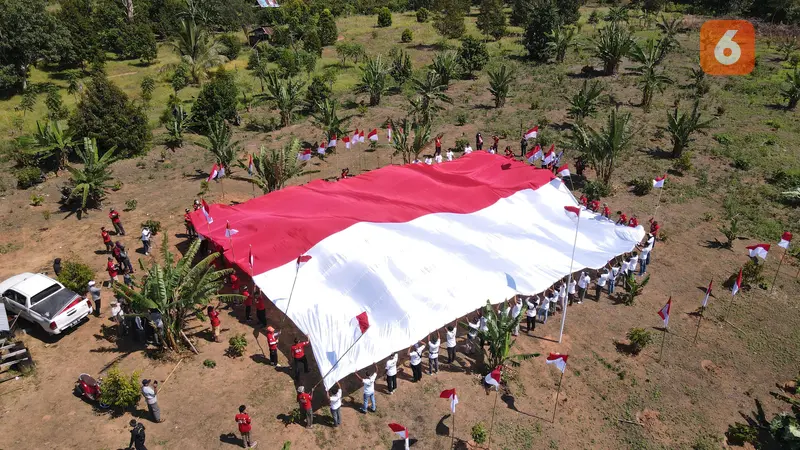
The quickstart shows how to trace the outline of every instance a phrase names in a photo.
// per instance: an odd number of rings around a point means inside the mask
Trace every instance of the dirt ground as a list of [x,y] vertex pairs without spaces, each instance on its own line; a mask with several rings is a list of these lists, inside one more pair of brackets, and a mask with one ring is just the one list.
[[[26,341],[38,366],[32,375],[0,384],[0,448],[115,449],[127,447],[129,418],[141,418],[147,427],[148,449],[229,448],[240,446],[233,418],[240,404],[247,404],[254,421],[253,434],[260,448],[277,449],[289,440],[294,448],[400,448],[386,424],[393,421],[408,426],[416,449],[448,448],[453,424],[448,402],[438,397],[439,391],[456,387],[460,401],[455,422],[455,439],[462,448],[470,438],[470,428],[480,421],[493,431],[491,448],[534,449],[688,448],[705,435],[720,439],[728,425],[755,410],[755,399],[762,400],[769,416],[780,405],[767,394],[776,381],[794,378],[800,317],[789,293],[796,292],[795,268],[784,265],[776,292],[752,291],[739,296],[727,323],[717,320],[731,295],[719,285],[696,346],[692,344],[698,318],[688,314],[698,307],[710,277],[719,283],[746,259],[743,242],[737,242],[733,251],[715,249],[705,243],[719,235],[714,225],[699,219],[708,207],[700,197],[685,203],[665,203],[657,212],[670,236],[654,249],[650,284],[633,308],[615,303],[605,295],[570,309],[563,345],[557,344],[560,315],[518,338],[516,351],[542,353],[516,370],[506,391],[497,396],[482,389],[473,357],[459,352],[457,363],[415,385],[409,382],[410,368],[404,354],[397,393],[385,395],[385,381],[378,382],[378,413],[359,414],[361,392],[355,379],[346,379],[342,428],[333,429],[322,390],[315,390],[314,406],[320,422],[312,431],[287,422],[287,414],[296,406],[293,381],[287,370],[268,367],[248,324],[240,322],[241,310],[223,313],[223,339],[237,332],[248,332],[247,356],[235,360],[224,355],[227,344],[212,343],[199,321],[190,332],[201,355],[188,355],[181,361],[151,359],[131,342],[113,343],[108,311],[54,340],[24,323]],[[29,207],[29,193],[20,191],[1,199],[0,245],[11,251],[0,257],[0,279],[22,271],[49,271],[54,257],[77,258],[94,266],[99,280],[104,278],[99,226],[110,225],[105,211],[94,211],[80,218],[57,210],[57,185],[65,180],[64,175],[42,185],[47,198],[43,207]],[[193,146],[167,162],[160,162],[156,151],[142,159],[115,164],[115,173],[125,184],[105,203],[121,209],[126,199],[138,199],[137,209],[121,214],[129,235],[121,240],[137,249],[138,224],[150,218],[162,221],[173,246],[182,243],[182,209],[191,205],[209,163]],[[142,377],[163,380],[175,369],[158,398],[166,423],[150,423],[142,400],[135,412],[116,417],[99,412],[72,394],[75,378],[83,372],[98,376],[115,362],[125,371],[139,370]],[[658,357],[662,334],[637,358],[619,353],[615,345],[633,325],[653,329],[661,324],[656,313],[670,295],[675,305],[663,357]],[[391,162],[386,146],[371,154],[360,148],[319,163],[317,177],[333,177],[346,165],[354,173]],[[245,201],[253,195],[250,185],[234,177],[221,184],[212,183],[209,201]],[[655,195],[637,198],[621,190],[610,201],[612,208],[638,212],[642,218],[655,206]],[[551,420],[560,373],[543,361],[550,350],[570,354],[555,421]],[[281,360],[285,364],[290,337],[299,332],[285,322]],[[320,379],[315,369],[302,380],[308,387]],[[270,324],[280,324],[280,312],[268,311]],[[215,360],[217,368],[204,368],[204,359]],[[774,272],[776,260],[770,260],[767,269]],[[266,348],[263,335],[257,341]],[[475,132],[465,126],[466,136]]]

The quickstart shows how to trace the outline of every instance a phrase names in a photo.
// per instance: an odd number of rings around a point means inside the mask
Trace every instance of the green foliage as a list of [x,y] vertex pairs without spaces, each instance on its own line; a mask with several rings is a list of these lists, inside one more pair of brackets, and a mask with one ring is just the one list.
[[613,22],[609,25],[599,30],[597,38],[593,40],[593,52],[594,56],[602,61],[603,65],[603,71],[605,75],[613,75],[617,72],[623,58],[628,55],[634,43],[634,42],[628,30],[616,22]]
[[691,136],[697,131],[708,128],[713,120],[702,121],[699,109],[699,102],[695,100],[691,113],[681,113],[676,106],[674,113],[668,113],[668,123],[666,130],[669,134],[673,146],[672,153],[672,157],[676,158],[680,157],[687,145],[694,140]]
[[418,122],[423,125],[429,127],[431,124],[433,114],[442,109],[441,103],[452,103],[452,100],[444,92],[446,88],[446,84],[442,81],[441,77],[433,71],[426,72],[425,79],[412,78],[412,85],[417,94],[415,98],[410,98],[411,111],[415,116]]
[[126,24],[119,29],[119,35],[117,40],[118,52],[123,59],[138,59],[144,64],[151,64],[157,57],[157,44],[155,35],[149,25],[145,23],[133,23],[131,24]]
[[460,77],[462,72],[459,55],[454,51],[444,51],[436,53],[430,67],[433,72],[438,76],[441,83],[445,85],[445,91],[448,88],[451,81]]
[[302,90],[306,83],[298,79],[279,77],[277,72],[271,71],[266,74],[264,81],[266,92],[258,96],[258,97],[271,103],[279,110],[282,126],[286,126],[290,125],[296,110],[301,106]]
[[44,195],[40,194],[32,193],[30,199],[31,199],[30,204],[35,207],[37,206],[41,206],[43,203],[45,198]]
[[465,10],[468,9],[468,4],[463,0],[438,0],[435,4],[435,14],[433,24],[434,29],[443,37],[451,39],[456,39],[460,38],[464,35],[466,27],[464,22]]
[[418,23],[423,23],[427,22],[429,18],[430,12],[429,10],[423,7],[416,11],[416,19]]
[[556,5],[552,0],[537,0],[535,7],[535,13],[531,14],[527,22],[523,43],[531,59],[540,62],[546,62],[550,57],[550,40],[549,33],[560,26],[561,22]]
[[632,328],[628,331],[626,336],[630,342],[630,350],[633,355],[637,355],[647,346],[653,341],[652,333],[649,331],[642,328]]
[[321,56],[322,52],[322,44],[318,34],[316,30],[312,29],[307,32],[303,38],[303,48],[308,54],[313,55],[317,57]]
[[324,9],[320,15],[317,25],[318,35],[322,46],[328,46],[333,45],[336,43],[338,36],[338,31],[336,23],[330,9]]
[[361,70],[361,79],[354,89],[355,93],[368,93],[370,98],[369,102],[369,106],[376,106],[380,104],[381,97],[387,89],[387,76],[389,72],[389,67],[384,63],[381,54],[374,58],[368,58]]
[[640,196],[647,195],[652,191],[653,187],[652,180],[647,177],[642,177],[632,180],[630,184],[633,188],[633,193]]
[[216,363],[214,360],[209,359],[205,359],[203,362],[203,366],[207,368],[215,368],[217,364]]
[[58,281],[68,289],[79,294],[83,294],[87,292],[88,288],[88,282],[93,280],[95,275],[93,269],[87,265],[74,260],[63,260],[61,271],[58,277]]
[[653,96],[655,92],[663,92],[666,86],[674,82],[662,71],[656,69],[665,56],[666,52],[666,46],[663,40],[656,43],[654,39],[650,39],[643,45],[633,43],[630,53],[630,58],[640,64],[630,69],[631,73],[639,75],[638,82],[643,94],[641,104],[645,112],[649,111]]
[[629,273],[624,284],[625,293],[622,295],[624,304],[628,306],[634,305],[637,297],[642,294],[643,291],[650,279],[650,274],[638,281],[634,273]]
[[326,99],[317,103],[315,107],[315,111],[312,116],[315,126],[319,127],[325,134],[325,139],[329,140],[336,136],[343,136],[347,134],[347,126],[349,122],[349,117],[344,118],[340,118],[337,112],[338,106],[338,101]]
[[149,219],[140,224],[141,228],[149,228],[153,236],[157,235],[158,233],[162,231],[162,227],[161,222],[153,219]]
[[556,4],[557,4],[558,11],[561,21],[565,25],[569,25],[577,23],[580,18],[580,13],[579,8],[584,2],[581,0],[558,0]]
[[710,84],[706,76],[706,72],[701,69],[695,68],[690,69],[691,82],[688,87],[692,90],[693,97],[696,99],[699,99],[705,96],[710,90]]
[[391,11],[387,7],[383,7],[378,11],[377,20],[377,27],[390,27],[392,24],[392,18]]
[[786,76],[784,84],[781,88],[781,95],[787,103],[787,110],[794,110],[800,100],[800,65],[795,65],[791,72],[786,73]]
[[48,57],[58,59],[57,49],[59,37],[58,33],[53,31],[60,29],[52,14],[47,11],[48,5],[47,0],[28,0],[22,1],[6,0],[0,3],[0,33],[3,37],[2,48],[0,55],[0,89],[5,90],[24,91],[31,68],[41,60]]
[[219,69],[211,81],[203,85],[192,108],[192,113],[194,121],[200,130],[205,130],[208,123],[215,123],[222,120],[227,120],[232,121],[236,116],[239,94],[239,90],[236,84],[234,74],[223,69]]
[[63,102],[59,89],[53,85],[49,85],[46,91],[45,105],[46,105],[48,112],[48,119],[51,121],[57,121],[62,120],[68,117],[68,111]]
[[391,76],[398,85],[402,85],[412,77],[413,73],[413,69],[410,55],[405,50],[393,48],[390,53],[390,57],[392,60],[389,72]]
[[306,92],[305,99],[306,106],[309,111],[315,111],[316,105],[332,96],[332,90],[330,84],[325,80],[323,76],[315,75],[312,79]]
[[239,55],[242,49],[242,43],[239,37],[233,34],[222,34],[218,39],[221,47],[219,51],[221,55],[226,57],[229,60],[235,60]]
[[411,30],[407,28],[405,29],[404,29],[401,35],[401,42],[406,43],[410,43],[413,39],[413,34]]
[[458,53],[458,57],[461,68],[472,77],[475,72],[480,72],[489,61],[489,54],[485,43],[471,36],[467,36],[462,39],[460,48]]
[[672,169],[675,172],[682,175],[689,171],[693,168],[692,159],[692,152],[683,152],[680,157],[674,159]]
[[496,41],[506,34],[506,17],[503,8],[503,2],[500,0],[481,0],[479,12],[476,23],[477,27],[484,35],[493,37]]
[[141,91],[141,97],[144,103],[147,104],[152,100],[153,94],[156,86],[155,79],[150,76],[145,76],[142,80],[140,85]]
[[32,136],[24,137],[18,141],[24,148],[24,152],[35,156],[36,160],[36,166],[44,168],[51,168],[55,170],[63,169],[75,143],[73,139],[73,134],[70,129],[63,128],[58,121],[48,121],[43,126],[41,122],[36,121],[36,130]]
[[120,409],[128,409],[133,407],[138,403],[140,396],[140,389],[139,372],[136,371],[129,375],[124,375],[117,365],[113,365],[108,371],[105,378],[103,380],[100,401],[112,407]]
[[736,445],[743,445],[746,443],[755,444],[758,440],[758,431],[754,426],[737,422],[736,424],[730,425],[725,433],[729,443]]
[[129,212],[129,211],[133,211],[137,208],[138,202],[136,199],[129,199],[125,201],[125,207],[124,211]]
[[357,63],[359,59],[365,56],[364,48],[361,44],[352,42],[338,42],[335,46],[337,55],[340,59],[342,65],[346,65],[347,59],[350,59]]
[[193,18],[185,17],[181,19],[176,41],[172,43],[172,46],[181,57],[182,62],[188,65],[192,83],[199,83],[206,77],[208,69],[224,62],[226,58],[220,53],[223,49],[221,44],[217,42],[205,27],[197,24]]
[[488,74],[489,78],[489,90],[493,97],[494,98],[495,108],[502,108],[505,104],[505,102],[509,95],[510,90],[516,78],[514,71],[504,64],[493,70],[489,70]]
[[255,184],[266,194],[283,188],[289,180],[302,174],[307,163],[298,160],[297,155],[301,148],[299,140],[294,138],[283,147],[277,150],[273,149],[268,152],[263,146],[260,149],[259,153],[253,155],[254,172],[251,178],[251,182]]
[[183,62],[176,66],[170,78],[170,83],[173,89],[176,93],[189,85],[191,80],[191,69],[189,65]]
[[721,226],[717,229],[726,237],[726,242],[722,243],[722,246],[726,248],[732,248],[732,244],[739,236],[740,229],[739,228],[739,218],[735,216],[729,219],[729,224]]
[[601,181],[597,180],[589,180],[584,184],[583,192],[589,200],[599,200],[600,198],[609,196],[611,194],[610,187],[606,184]]
[[594,25],[598,24],[600,20],[600,16],[598,10],[594,9],[590,14],[590,15],[587,20],[588,23]]
[[201,146],[210,152],[214,157],[217,164],[225,169],[227,177],[232,174],[232,163],[237,160],[238,153],[241,151],[241,146],[239,141],[232,141],[233,133],[229,126],[221,120],[208,122],[206,138],[208,142],[202,143]]
[[247,346],[247,341],[245,333],[240,333],[232,336],[229,340],[229,347],[226,351],[226,354],[231,357],[241,357],[245,353]]
[[170,112],[170,119],[164,124],[167,131],[165,138],[165,143],[168,148],[173,151],[183,146],[184,140],[184,134],[192,124],[193,116],[185,112],[182,106],[177,106],[174,110]]
[[[392,121],[392,127],[394,131],[392,134],[392,145],[395,150],[392,156],[402,155],[404,164],[408,164],[419,158],[419,155],[431,139],[430,128],[430,124],[424,122],[420,123],[412,122],[406,118],[398,122]],[[413,137],[410,135],[413,131]]]
[[[509,20],[510,24],[514,26],[525,27],[529,20],[532,14],[531,13],[535,8],[529,0],[513,0],[510,2],[512,8]],[[538,2],[536,6],[539,6]]]
[[102,73],[96,73],[91,79],[81,100],[69,121],[69,127],[74,136],[89,136],[96,140],[100,148],[107,150],[115,147],[120,157],[128,157],[140,154],[146,150],[151,138],[147,118],[141,108],[133,104],[125,93]]
[[634,133],[630,125],[630,113],[619,113],[616,109],[612,109],[605,126],[598,132],[590,126],[579,123],[574,126],[572,135],[570,139],[570,146],[584,154],[597,175],[598,179],[604,184],[608,185],[619,158],[631,145]]
[[40,168],[31,166],[25,166],[15,171],[14,174],[17,180],[17,189],[27,189],[43,181],[43,175]]
[[475,443],[480,444],[485,443],[488,437],[488,431],[482,422],[479,422],[472,427],[471,434],[472,439]]
[[112,178],[112,171],[110,166],[115,160],[114,154],[117,149],[112,147],[100,156],[97,143],[95,139],[84,138],[83,146],[76,146],[76,153],[82,163],[82,167],[78,168],[71,166],[66,167],[71,175],[68,202],[80,197],[81,201],[80,208],[85,211],[88,206],[99,207],[105,197],[106,192],[110,187],[109,182]]
[[510,314],[505,313],[502,309],[506,305],[500,305],[501,313],[496,312],[488,301],[483,309],[483,314],[486,319],[488,330],[478,330],[478,335],[480,339],[487,342],[489,348],[484,348],[486,365],[492,368],[502,365],[509,364],[515,367],[519,366],[521,361],[537,357],[539,353],[511,355],[511,350],[517,341],[512,337],[512,331],[518,327],[527,310],[527,306],[523,305],[521,312],[515,318]]
[[554,55],[556,62],[561,63],[563,62],[568,50],[572,45],[576,31],[574,27],[570,26],[564,27],[558,26],[549,33],[545,34],[548,40],[546,44],[550,55]]
[[584,80],[581,90],[576,93],[569,101],[568,116],[580,122],[587,117],[594,115],[596,112],[600,97],[604,89],[600,82],[595,80],[590,83],[589,80]]
[[782,60],[785,61],[789,60],[791,55],[798,50],[798,41],[796,36],[792,36],[790,37],[786,37],[780,40],[777,45],[776,49],[781,56]]
[[[764,286],[766,281],[763,274],[764,268],[764,264],[760,264],[752,258],[746,262],[742,269],[742,287]],[[733,281],[738,277],[738,273],[733,274]]]
[[468,120],[468,116],[466,112],[459,112],[456,117],[456,125],[461,126],[463,126],[467,124]]

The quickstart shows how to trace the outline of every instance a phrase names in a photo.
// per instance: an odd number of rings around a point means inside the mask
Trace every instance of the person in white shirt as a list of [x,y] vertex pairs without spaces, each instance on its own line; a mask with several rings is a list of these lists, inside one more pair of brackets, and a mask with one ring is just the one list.
[[359,376],[357,372],[355,374],[362,382],[364,387],[363,390],[363,405],[360,411],[365,414],[367,413],[368,407],[371,401],[372,407],[369,411],[375,412],[377,407],[375,402],[374,387],[377,376],[377,363],[374,366],[375,371],[371,374],[369,370],[364,371],[364,377]]
[[415,158],[412,162],[412,164],[419,164],[422,162],[417,158]]
[[[518,294],[510,307],[510,316],[516,319],[520,314],[523,306],[522,300]],[[513,336],[518,336],[519,332],[520,324],[518,321],[517,324],[512,333]]]
[[650,252],[648,252],[646,262],[648,266],[651,262],[651,257],[652,253],[651,252],[654,246],[655,242],[655,237],[652,233],[647,235],[648,237],[645,246],[647,248],[649,248]]
[[397,388],[396,378],[397,374],[397,370],[398,354],[394,353],[392,357],[387,360],[385,365],[386,373],[386,377],[388,393],[392,395]]
[[[555,289],[551,289],[551,295],[547,298],[548,314],[550,315],[554,315],[557,309],[557,306],[560,295]],[[546,323],[547,316],[546,316],[542,323]]]
[[442,155],[441,154],[437,154],[436,156],[435,154],[434,160],[437,164],[440,163],[442,163],[443,159]]
[[467,352],[471,354],[474,353],[476,345],[477,345],[476,340],[478,334],[478,330],[480,326],[480,316],[478,315],[472,319],[468,318],[467,321],[469,329],[467,338],[466,342]]
[[[567,297],[568,296],[567,291],[567,286],[566,281],[562,281],[559,286],[558,297],[558,303],[557,308],[560,307],[562,311],[566,305]],[[555,313],[553,312],[551,315]]]
[[[612,295],[614,293],[615,285],[619,276],[621,272],[621,268],[619,265],[611,266],[611,274],[609,278],[608,291],[609,295]],[[614,263],[617,261],[613,261]]]
[[341,419],[340,410],[342,403],[342,389],[338,381],[335,386],[331,388],[329,392],[326,392],[326,396],[327,396],[330,403],[330,409],[334,424],[333,427],[338,427],[341,423]]
[[425,162],[425,164],[430,165],[432,165],[433,161],[432,158],[428,157],[426,157]]
[[472,152],[473,150],[470,144],[467,144],[464,148],[464,154],[468,154]]
[[630,274],[634,274],[637,268],[638,264],[638,254],[634,252],[628,261],[628,273]]
[[645,275],[648,263],[649,255],[652,249],[653,248],[649,246],[642,249],[639,255],[639,266],[640,264],[639,276]]
[[142,230],[141,234],[141,238],[143,245],[143,250],[146,256],[149,256],[150,248],[150,239],[152,234],[150,229],[148,227],[144,227]]
[[429,335],[428,345],[429,361],[429,375],[438,374],[438,354],[441,344],[439,331],[437,330],[435,339],[433,339],[433,334]]
[[525,298],[525,302],[527,307],[526,314],[526,334],[530,334],[530,331],[535,331],[536,320],[537,310],[537,306],[540,302],[540,297],[537,295],[533,296],[529,296]]
[[569,305],[571,306],[575,300],[576,294],[576,292],[577,282],[573,274],[572,278],[568,280],[568,291]]
[[454,153],[453,153],[452,149],[448,149],[447,153],[446,154],[447,161],[452,161],[454,157]]
[[622,260],[617,278],[619,281],[620,277],[623,284],[623,288],[627,283],[626,284],[627,277],[629,264],[628,261],[623,258]]
[[578,302],[580,305],[585,297],[589,284],[591,280],[588,274],[583,270],[580,275],[578,280],[579,296]]
[[609,279],[609,272],[606,268],[603,273],[601,273],[596,281],[596,287],[595,285],[596,295],[596,300],[599,301],[601,292],[606,285]]
[[409,353],[410,363],[412,371],[412,382],[416,382],[421,380],[422,374],[422,369],[421,365],[422,359],[422,349],[424,348],[424,344],[420,341],[419,343],[409,348]]
[[457,331],[457,323],[454,323],[446,327],[446,346],[448,357],[447,364],[452,364],[455,360],[456,339]]
[[[485,316],[484,312],[482,310],[478,313],[480,314],[480,328],[479,326],[480,331],[484,332],[484,333],[488,332],[488,324],[487,319]],[[483,336],[480,336],[480,349],[482,350],[485,344],[485,340],[484,340]]]

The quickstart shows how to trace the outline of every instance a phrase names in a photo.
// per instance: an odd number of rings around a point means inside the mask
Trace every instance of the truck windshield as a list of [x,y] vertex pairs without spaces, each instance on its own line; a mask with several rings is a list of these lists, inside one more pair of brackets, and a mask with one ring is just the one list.
[[39,293],[30,298],[30,305],[33,306],[42,300],[48,297],[62,289],[60,285],[56,284],[53,284]]

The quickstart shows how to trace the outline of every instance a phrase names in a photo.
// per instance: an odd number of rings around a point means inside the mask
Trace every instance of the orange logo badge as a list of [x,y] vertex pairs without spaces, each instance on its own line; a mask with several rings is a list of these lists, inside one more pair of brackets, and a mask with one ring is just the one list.
[[709,20],[702,25],[700,35],[700,64],[705,73],[712,75],[745,75],[751,73],[755,66],[755,30],[751,22],[740,20]]

